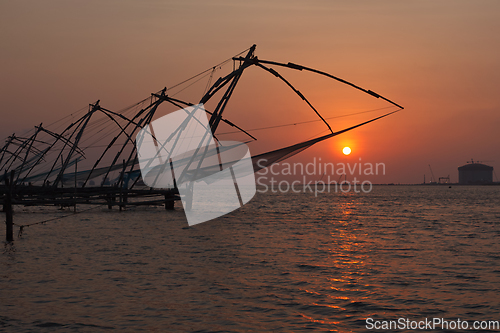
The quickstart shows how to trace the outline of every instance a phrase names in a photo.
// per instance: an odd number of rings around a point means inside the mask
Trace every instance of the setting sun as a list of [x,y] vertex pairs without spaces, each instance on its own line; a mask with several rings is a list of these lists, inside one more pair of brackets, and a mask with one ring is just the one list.
[[351,151],[350,147],[344,147],[342,151],[344,155],[348,155],[352,152]]

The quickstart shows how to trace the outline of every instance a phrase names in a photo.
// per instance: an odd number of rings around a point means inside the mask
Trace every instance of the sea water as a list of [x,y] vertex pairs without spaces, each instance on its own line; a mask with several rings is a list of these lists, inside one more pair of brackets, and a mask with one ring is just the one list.
[[[285,332],[318,331],[358,332],[368,330],[367,321],[422,320],[436,318],[452,321],[477,321],[500,320],[500,186],[374,186],[370,193],[282,193],[259,193],[244,207],[218,219],[189,228],[181,206],[177,202],[175,212],[158,207],[137,207],[121,212],[100,207],[73,215],[71,209],[60,211],[53,207],[15,207],[14,220],[19,226],[57,217],[62,219],[24,228],[22,237],[5,246],[0,257],[0,332]],[[0,232],[6,233],[3,222]]]

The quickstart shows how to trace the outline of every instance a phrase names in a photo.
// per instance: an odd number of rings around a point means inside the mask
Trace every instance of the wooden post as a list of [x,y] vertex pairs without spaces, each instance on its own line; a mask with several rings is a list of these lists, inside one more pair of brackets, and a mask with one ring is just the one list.
[[123,159],[123,163],[121,176],[121,180],[119,184],[120,188],[119,199],[119,211],[122,211],[123,207],[123,193],[124,179],[126,166],[125,161],[125,159]]
[[4,206],[6,217],[6,242],[13,242],[13,218],[12,197],[12,193],[14,176],[14,172],[12,169],[10,176],[10,180],[7,176],[7,172],[5,175],[6,191],[4,202]]
[[111,192],[107,194],[108,208],[108,209],[112,209],[112,202],[113,202],[112,198],[112,194]]
[[[173,200],[167,200],[167,194],[165,194],[165,209],[168,210],[174,210],[175,201]],[[170,162],[171,173],[173,181],[174,188],[173,190],[177,189],[177,187],[174,170],[173,167],[172,159],[170,157],[169,164]]]
[[170,198],[172,197],[167,194],[164,195],[165,201],[165,209],[168,210],[174,210],[174,207],[175,201]]

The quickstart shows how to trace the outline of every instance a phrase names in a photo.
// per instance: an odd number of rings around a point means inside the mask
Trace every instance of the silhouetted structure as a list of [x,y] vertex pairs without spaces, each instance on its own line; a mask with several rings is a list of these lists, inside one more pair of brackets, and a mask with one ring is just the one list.
[[[206,105],[205,110],[209,117],[210,131],[219,137],[233,132],[242,135],[246,144],[256,141],[257,137],[223,117],[226,106],[244,70],[250,67],[258,67],[279,79],[301,98],[324,124],[328,134],[252,156],[252,163],[256,171],[288,158],[322,141],[396,113],[404,107],[374,92],[322,71],[292,63],[285,63],[263,60],[254,55],[256,44],[239,54],[169,89],[165,88],[123,110],[113,111],[102,107],[98,101],[48,126],[41,124],[22,136],[12,134],[0,149],[0,204],[4,203],[8,190],[14,205],[49,205],[72,206],[83,204],[99,204],[111,206],[152,205],[164,204],[167,209],[173,208],[173,201],[181,199],[175,183],[169,188],[153,189],[144,185],[139,167],[139,156],[135,145],[136,135],[144,127],[149,125],[158,115],[157,110],[160,105],[178,110],[195,104],[172,97],[203,77],[210,75],[207,89],[197,103]],[[272,67],[314,73],[334,80],[389,103],[398,109],[392,111],[388,110],[382,115],[335,132],[305,96]],[[211,83],[212,76],[217,69],[233,61],[233,70]],[[12,171],[12,179],[8,187],[5,178]],[[291,125],[284,124],[273,128]]]
[[484,184],[489,184],[493,183],[493,167],[480,163],[474,162],[472,159],[469,163],[458,168],[459,176],[459,184],[477,184],[475,185]]

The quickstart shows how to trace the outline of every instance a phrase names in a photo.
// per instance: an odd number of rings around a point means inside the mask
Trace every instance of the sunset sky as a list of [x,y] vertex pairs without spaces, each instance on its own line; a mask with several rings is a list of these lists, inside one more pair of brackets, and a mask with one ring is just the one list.
[[[100,99],[102,107],[118,110],[136,102],[165,87],[172,86],[256,44],[256,54],[262,59],[296,63],[322,70],[374,91],[404,106],[405,110],[359,129],[323,142],[293,158],[306,163],[316,157],[332,163],[358,161],[387,164],[386,175],[373,180],[382,183],[415,183],[430,179],[429,163],[437,177],[450,175],[453,182],[458,182],[457,168],[472,158],[493,166],[500,176],[500,2],[495,0],[401,1],[247,1],[76,0],[1,0],[0,5],[0,99],[1,105],[0,138],[19,133],[40,123],[49,124]],[[233,107],[241,112],[228,113],[226,117],[241,125],[287,123],[287,110],[304,101],[274,85],[281,85],[272,77],[253,68],[242,80]],[[304,91],[325,118],[388,106],[387,104],[341,85],[304,74],[280,69],[299,89]],[[381,114],[382,112],[329,120],[333,129],[338,130]],[[291,145],[318,133],[325,128],[297,131],[291,127],[286,135]],[[312,111],[302,118],[298,113],[292,121],[315,118]],[[350,145],[353,153],[346,158],[342,153],[342,147]],[[254,116],[249,116],[252,109],[260,109]],[[261,140],[273,140],[271,135]]]

